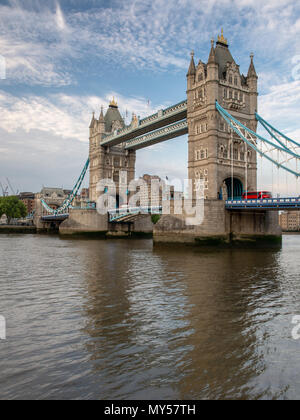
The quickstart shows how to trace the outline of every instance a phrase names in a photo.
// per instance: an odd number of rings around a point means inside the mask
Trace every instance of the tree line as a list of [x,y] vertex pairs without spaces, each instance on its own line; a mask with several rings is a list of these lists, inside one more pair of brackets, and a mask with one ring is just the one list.
[[12,219],[18,219],[23,218],[27,216],[27,209],[25,205],[18,197],[14,196],[11,196],[7,197],[0,197],[0,218],[4,215],[6,215],[7,219],[9,225],[10,224]]

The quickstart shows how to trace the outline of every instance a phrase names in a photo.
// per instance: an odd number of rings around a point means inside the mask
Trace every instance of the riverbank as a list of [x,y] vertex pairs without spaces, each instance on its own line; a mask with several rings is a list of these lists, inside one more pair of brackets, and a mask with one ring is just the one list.
[[299,231],[295,232],[287,231],[288,232],[283,231],[283,235],[293,235],[291,236],[296,235],[300,235],[300,232]]
[[35,226],[16,226],[2,225],[4,226],[0,226],[0,234],[33,234],[37,233],[37,230]]

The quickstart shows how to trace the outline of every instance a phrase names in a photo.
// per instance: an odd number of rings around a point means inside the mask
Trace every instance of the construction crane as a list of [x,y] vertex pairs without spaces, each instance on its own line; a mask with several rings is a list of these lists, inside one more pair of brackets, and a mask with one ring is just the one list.
[[2,190],[3,197],[7,197],[8,195],[8,185],[4,190],[4,188],[1,182],[0,181],[0,185]]
[[18,190],[16,194],[15,191],[14,189],[13,189],[11,184],[8,178],[6,178],[7,181],[11,191],[12,191],[12,192],[14,196],[17,195],[18,195],[19,191]]

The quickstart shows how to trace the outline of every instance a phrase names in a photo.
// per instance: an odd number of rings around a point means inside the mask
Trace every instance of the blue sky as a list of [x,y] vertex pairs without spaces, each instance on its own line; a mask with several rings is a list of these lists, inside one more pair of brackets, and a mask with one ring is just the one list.
[[[259,88],[260,92],[259,107],[260,114],[296,139],[300,139],[299,107],[300,103],[300,2],[285,0],[205,0],[126,0],[99,1],[59,0],[0,0],[0,55],[6,59],[6,80],[0,80],[0,182],[8,176],[16,190],[40,191],[42,185],[71,187],[79,174],[88,154],[88,128],[92,110],[99,114],[101,105],[107,106],[112,96],[116,97],[122,113],[134,112],[142,117],[161,108],[183,100],[186,96],[186,77],[191,50],[195,50],[196,59],[208,60],[211,37],[216,38],[223,26],[231,51],[244,74],[248,70],[250,52],[255,53],[255,65],[260,78]],[[183,137],[137,153],[137,176],[146,172],[171,177],[186,177],[187,159],[187,138]],[[264,169],[260,174],[265,189],[270,183],[270,170]]]

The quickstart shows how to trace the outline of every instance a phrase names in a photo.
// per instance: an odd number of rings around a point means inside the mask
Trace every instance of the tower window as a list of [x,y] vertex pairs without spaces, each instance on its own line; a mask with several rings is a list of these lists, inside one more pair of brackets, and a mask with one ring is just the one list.
[[234,160],[238,160],[238,151],[235,147],[233,155]]

